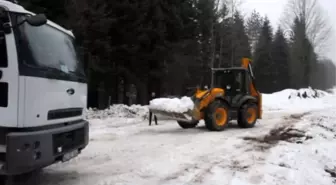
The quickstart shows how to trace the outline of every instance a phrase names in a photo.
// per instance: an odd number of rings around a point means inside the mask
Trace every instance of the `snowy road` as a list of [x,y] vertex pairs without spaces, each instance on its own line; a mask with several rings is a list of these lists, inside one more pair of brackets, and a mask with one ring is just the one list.
[[[322,184],[333,184],[333,180],[324,170],[324,166],[321,167],[319,173],[311,173],[292,168],[283,162],[293,162],[293,156],[286,155],[298,155],[299,160],[302,155],[293,153],[286,153],[288,142],[284,146],[274,147],[275,144],[264,144],[244,139],[248,136],[260,136],[267,135],[271,129],[285,125],[290,126],[303,120],[302,113],[294,114],[282,113],[266,113],[264,118],[254,129],[239,129],[234,123],[228,130],[221,132],[208,132],[202,124],[197,128],[183,131],[176,123],[170,121],[160,122],[159,126],[148,127],[147,122],[140,122],[130,119],[125,125],[125,119],[104,121],[98,120],[93,120],[90,144],[80,157],[66,164],[56,165],[46,169],[40,177],[41,185],[53,185],[57,184],[68,185],[150,185],[207,184],[205,185],[218,184],[288,184]],[[305,175],[306,178],[296,179],[297,175]],[[295,147],[302,147],[302,144],[291,144]],[[326,178],[320,179],[321,174]],[[306,177],[307,173],[312,176]]]
[[[99,119],[91,120],[90,142],[88,146],[79,157],[67,163],[57,164],[43,170],[38,177],[39,185],[199,185],[247,185],[252,184],[265,185],[290,184],[295,185],[336,184],[336,160],[333,156],[336,151],[336,121],[336,101],[335,96],[323,99],[307,102],[300,102],[281,109],[274,107],[265,111],[263,119],[252,129],[241,129],[234,123],[227,130],[220,132],[209,132],[201,122],[197,128],[185,130],[180,128],[175,121],[159,121],[159,125],[148,126],[148,122],[138,119],[117,118]],[[301,109],[297,108],[301,104]]]

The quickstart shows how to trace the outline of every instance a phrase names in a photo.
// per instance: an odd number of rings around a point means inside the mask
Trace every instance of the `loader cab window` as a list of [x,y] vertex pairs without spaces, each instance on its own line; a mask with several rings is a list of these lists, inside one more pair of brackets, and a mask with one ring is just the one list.
[[[24,23],[16,29],[14,31],[17,46],[19,62],[19,69],[20,75],[27,76],[32,76],[55,79],[85,82],[84,65],[79,59],[75,41],[73,37],[53,26],[47,24],[36,27],[32,26],[27,23]],[[21,21],[27,16],[23,14],[11,13],[12,20],[16,23]]]
[[224,70],[222,71],[217,71],[215,72],[213,77],[214,79],[214,87],[217,87],[225,89],[228,95],[235,95],[241,93],[245,93],[246,89],[244,88],[245,86],[245,74],[243,70]]

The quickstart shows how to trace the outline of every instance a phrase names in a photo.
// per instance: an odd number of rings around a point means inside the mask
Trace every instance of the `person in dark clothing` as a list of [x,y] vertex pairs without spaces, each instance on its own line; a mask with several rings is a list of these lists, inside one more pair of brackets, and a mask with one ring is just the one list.
[[[157,120],[157,119],[156,115],[152,115],[154,114],[150,111],[149,112],[149,126],[151,126],[152,118],[154,116],[155,125],[158,125]],[[153,91],[151,95],[151,99],[152,101],[155,97],[155,93]]]

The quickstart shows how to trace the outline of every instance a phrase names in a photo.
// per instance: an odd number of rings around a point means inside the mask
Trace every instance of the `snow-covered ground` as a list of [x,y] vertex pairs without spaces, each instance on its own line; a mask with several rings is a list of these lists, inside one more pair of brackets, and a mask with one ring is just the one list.
[[248,185],[252,184],[265,185],[282,185],[286,184],[297,185],[331,185],[336,183],[336,159],[334,155],[336,151],[336,94],[321,93],[319,98],[306,97],[306,99],[292,96],[299,91],[291,90],[286,90],[272,94],[263,94],[264,116],[253,129],[242,129],[237,127],[235,123],[225,131],[219,132],[209,132],[201,122],[197,128],[184,130],[173,121],[159,120],[159,125],[148,126],[148,120],[146,120],[147,108],[138,106],[128,107],[122,105],[112,106],[110,110],[100,111],[88,110],[88,116],[90,123],[90,143],[80,156],[66,163],[60,163],[47,168],[42,173],[39,180],[41,185],[180,185],[196,185],[200,184],[209,185]]

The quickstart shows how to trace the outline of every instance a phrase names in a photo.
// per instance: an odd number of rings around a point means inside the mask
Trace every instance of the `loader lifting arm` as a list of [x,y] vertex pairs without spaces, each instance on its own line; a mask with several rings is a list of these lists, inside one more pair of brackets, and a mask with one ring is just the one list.
[[250,82],[249,86],[251,93],[252,96],[257,98],[258,104],[258,118],[261,119],[262,117],[262,94],[257,90],[256,86],[255,77],[252,68],[251,63],[253,62],[248,58],[243,58],[242,61],[242,67],[248,70],[248,72],[251,78],[251,82]]

